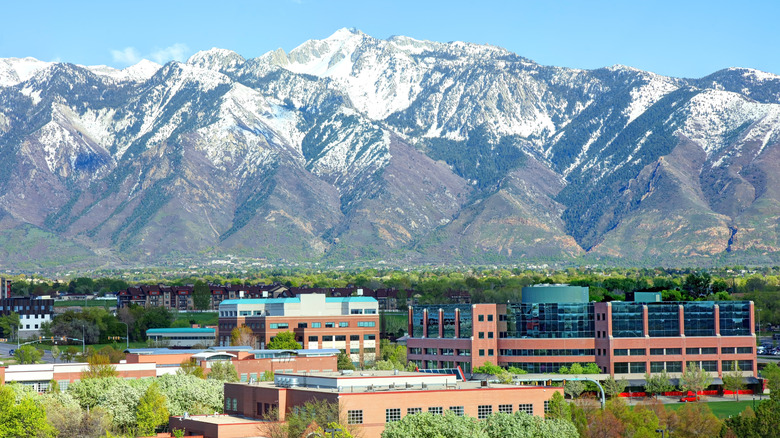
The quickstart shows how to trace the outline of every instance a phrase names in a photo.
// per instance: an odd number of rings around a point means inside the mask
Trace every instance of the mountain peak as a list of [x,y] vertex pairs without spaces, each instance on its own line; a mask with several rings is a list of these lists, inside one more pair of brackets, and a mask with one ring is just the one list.
[[53,63],[43,61],[30,57],[23,58],[10,58],[0,59],[0,87],[5,86],[12,86],[29,79],[37,72],[51,65]]
[[230,50],[218,48],[211,49],[197,52],[188,59],[186,64],[202,68],[219,71],[232,70],[245,62],[244,58],[236,52]]

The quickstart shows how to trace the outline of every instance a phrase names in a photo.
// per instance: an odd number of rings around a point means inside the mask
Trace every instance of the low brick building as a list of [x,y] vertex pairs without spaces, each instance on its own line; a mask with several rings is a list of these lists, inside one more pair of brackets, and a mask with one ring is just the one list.
[[[246,421],[266,418],[274,412],[280,413],[277,420],[284,421],[287,413],[309,401],[324,400],[339,404],[345,423],[361,426],[364,438],[378,438],[388,423],[399,420],[405,416],[421,412],[441,414],[448,411],[481,419],[495,412],[510,413],[520,411],[543,417],[547,403],[555,392],[562,392],[562,388],[489,384],[477,381],[467,382],[459,380],[455,374],[432,374],[386,371],[366,371],[358,373],[333,372],[329,373],[276,373],[274,382],[225,384],[225,414]],[[170,421],[171,428],[184,428],[187,434],[201,434],[208,438],[222,438],[229,435],[214,432],[213,422],[172,417]],[[244,429],[244,436],[232,429],[230,437],[263,436],[263,424],[252,423]]]

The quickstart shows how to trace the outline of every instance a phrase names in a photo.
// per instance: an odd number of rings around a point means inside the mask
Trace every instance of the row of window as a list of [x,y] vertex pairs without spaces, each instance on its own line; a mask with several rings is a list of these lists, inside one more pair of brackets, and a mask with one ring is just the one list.
[[[347,417],[348,424],[363,424],[363,410],[347,410]],[[386,422],[388,423],[401,420],[402,408],[390,408],[386,410]],[[493,405],[478,405],[478,419],[485,419],[493,413]],[[517,411],[533,415],[534,412],[532,403],[518,405]],[[512,404],[499,404],[497,412],[512,414],[514,409]],[[447,409],[454,414],[460,416],[464,416],[464,406],[451,406]],[[438,415],[443,415],[444,411],[443,407],[439,406],[437,407],[428,407],[427,412]],[[424,412],[421,407],[411,407],[407,408],[406,415],[413,415]],[[545,409],[547,409],[547,401],[545,401]]]
[[500,355],[505,356],[592,356],[596,354],[594,349],[500,349]]
[[376,314],[376,309],[351,309],[350,312],[350,314]]
[[[322,335],[322,341],[333,341],[335,337],[335,341],[346,341],[346,335]],[[307,337],[309,342],[317,342],[320,338],[316,335],[311,335]],[[373,334],[367,334],[363,336],[364,340],[375,340],[376,336]],[[350,335],[350,341],[360,341],[360,335]]]
[[430,355],[443,355],[448,356],[452,355],[463,356],[471,356],[471,349],[452,349],[444,348],[440,350],[436,348],[428,348],[412,347],[408,349],[408,354],[415,355],[419,355],[423,354]]
[[490,314],[487,315],[481,314],[478,315],[478,321],[480,322],[484,322],[485,320],[486,315],[487,317],[487,321],[492,323],[494,315]]
[[[290,324],[286,323],[270,323],[269,325],[270,329],[288,329]],[[357,321],[357,327],[376,327],[376,322],[374,321]],[[322,322],[311,322],[311,328],[322,328]],[[325,328],[336,328],[336,323],[334,322],[325,322]],[[343,321],[338,323],[338,327],[341,328],[349,327],[349,322]],[[309,323],[301,322],[297,324],[297,328],[308,328]],[[263,323],[260,323],[260,328],[263,328]]]
[[[624,373],[646,373],[646,362],[617,362],[613,365],[615,374]],[[650,372],[661,372],[665,370],[668,372],[683,372],[683,362],[677,361],[668,361],[664,362],[650,362]],[[730,360],[725,360],[721,362],[722,371],[734,371],[737,365],[741,371],[753,371],[753,360],[740,360],[736,361]],[[707,360],[703,361],[697,361],[691,362],[705,371],[712,372],[717,372],[717,361],[713,360]]]

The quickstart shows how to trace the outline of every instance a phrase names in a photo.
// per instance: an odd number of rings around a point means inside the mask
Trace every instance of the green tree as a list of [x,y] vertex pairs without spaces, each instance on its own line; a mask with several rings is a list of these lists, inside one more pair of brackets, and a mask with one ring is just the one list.
[[42,355],[41,351],[30,345],[26,345],[20,347],[16,349],[14,355],[17,360],[19,364],[35,364],[41,359]]
[[568,395],[573,399],[579,397],[585,389],[585,382],[578,380],[566,380],[564,387],[564,392]]
[[692,391],[697,394],[712,384],[713,378],[709,373],[692,362],[690,362],[682,374],[680,380],[680,387],[683,392]]
[[234,328],[231,332],[231,346],[254,346],[255,342],[255,337],[254,333],[250,327],[244,325]]
[[56,345],[53,345],[51,349],[51,354],[55,361],[55,364],[61,353],[61,352],[60,348]]
[[201,280],[197,280],[194,284],[192,294],[194,307],[199,310],[205,310],[209,309],[211,301],[211,292],[210,288],[207,283]]
[[466,437],[473,438],[490,438],[479,421],[471,417],[455,415],[448,411],[443,415],[436,415],[426,412],[413,415],[406,415],[399,421],[388,423],[381,435],[382,438],[406,438],[413,437],[458,438]]
[[343,352],[338,354],[337,363],[337,370],[355,370],[355,366],[351,360],[349,355]]
[[280,332],[270,340],[266,347],[268,349],[280,349],[278,350],[288,349],[297,350],[302,348],[301,344],[296,341],[294,332],[289,331]]
[[566,402],[563,395],[559,392],[555,390],[549,402],[548,412],[545,414],[545,418],[565,420],[570,420],[571,416],[571,408],[568,402]]
[[2,337],[9,339],[18,334],[18,329],[20,325],[20,319],[19,315],[15,312],[11,312],[9,315],[0,316],[0,330],[2,330]]
[[238,374],[234,365],[228,361],[213,361],[211,365],[210,371],[207,376],[208,379],[218,380],[225,382],[235,382],[239,381]]
[[645,373],[645,391],[657,397],[657,394],[672,391],[676,388],[672,384],[670,378],[665,369],[662,372],[653,374],[652,375],[648,372]]
[[47,421],[46,416],[45,409],[34,400],[33,396],[29,395],[24,396],[17,402],[17,396],[14,390],[10,386],[4,385],[0,385],[0,437],[9,438],[26,438],[30,437],[45,438],[52,438],[56,436],[56,432]]
[[723,378],[722,376],[724,390],[733,391],[735,396],[736,400],[739,401],[739,390],[745,389],[746,385],[741,371],[738,365],[735,360],[735,368],[732,372],[723,373]]
[[687,275],[683,284],[683,288],[690,296],[695,298],[699,297],[703,297],[709,294],[710,290],[711,277],[709,273],[702,271],[703,272],[692,273]]
[[139,401],[136,413],[138,433],[144,436],[154,435],[156,427],[167,423],[169,415],[165,397],[160,391],[156,382],[150,385]]
[[[628,381],[624,378],[617,380],[610,376],[601,383],[604,390],[607,396],[611,398],[616,396],[625,391],[625,390],[628,385]],[[648,377],[646,374],[646,378]]]
[[119,376],[115,365],[112,364],[109,357],[105,355],[95,353],[90,355],[88,358],[88,365],[87,370],[82,373],[82,379],[114,377]]
[[480,374],[497,375],[505,371],[502,367],[493,364],[486,360],[482,366],[473,368],[472,373],[475,374]]
[[197,362],[195,358],[185,359],[185,360],[181,362],[180,367],[177,371],[177,374],[187,375],[191,375],[200,378],[205,378],[204,374],[203,369]]

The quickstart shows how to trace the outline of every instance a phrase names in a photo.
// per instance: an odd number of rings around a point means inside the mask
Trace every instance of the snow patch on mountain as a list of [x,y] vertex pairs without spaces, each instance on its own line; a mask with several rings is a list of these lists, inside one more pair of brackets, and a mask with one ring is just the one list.
[[680,110],[684,115],[684,124],[677,132],[697,142],[706,153],[708,158],[725,146],[725,138],[730,132],[756,120],[764,118],[771,114],[776,114],[780,108],[778,104],[761,104],[736,93],[717,90],[706,90],[697,95]]
[[623,112],[628,118],[627,124],[629,124],[662,98],[669,93],[679,88],[673,81],[668,78],[656,75],[648,75],[649,82],[637,88],[633,88],[630,92],[632,100],[631,103]]
[[31,57],[24,58],[4,58],[0,59],[0,87],[6,87],[15,85],[28,80],[32,77],[39,71],[54,64],[55,63],[41,61]]

